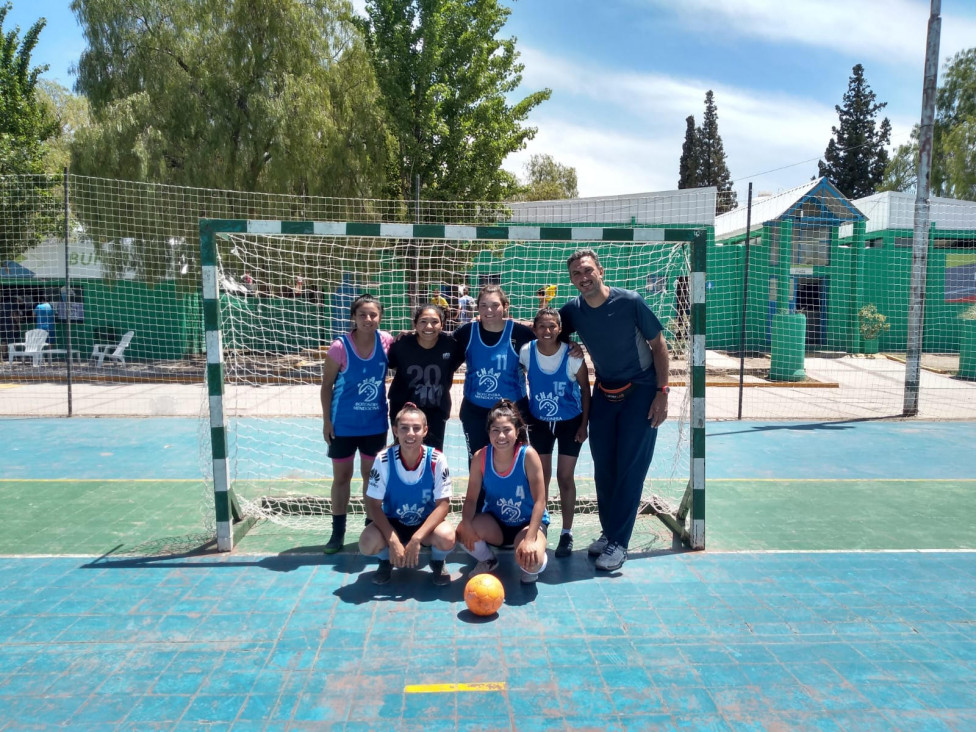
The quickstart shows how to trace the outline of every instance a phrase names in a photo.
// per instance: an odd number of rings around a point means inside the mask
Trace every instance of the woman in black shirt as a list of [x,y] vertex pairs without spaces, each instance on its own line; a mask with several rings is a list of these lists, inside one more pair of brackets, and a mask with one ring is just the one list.
[[446,317],[444,309],[436,304],[427,303],[415,309],[413,320],[415,331],[401,336],[391,345],[387,356],[389,368],[395,372],[388,394],[391,424],[407,402],[415,403],[427,417],[428,430],[424,443],[443,451],[446,423],[450,416],[452,404],[450,392],[455,372],[464,360],[463,351],[459,354],[454,336],[442,333]]

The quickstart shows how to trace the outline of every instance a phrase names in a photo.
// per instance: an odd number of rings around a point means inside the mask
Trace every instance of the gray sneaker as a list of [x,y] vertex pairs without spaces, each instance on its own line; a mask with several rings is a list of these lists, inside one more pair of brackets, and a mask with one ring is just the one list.
[[615,543],[608,543],[602,554],[596,560],[595,565],[597,569],[608,571],[613,571],[619,569],[627,559],[627,551],[622,545]]
[[525,571],[524,569],[520,568],[520,580],[521,584],[533,584],[537,582],[539,575],[538,573],[530,573]]
[[600,537],[589,545],[588,551],[588,555],[592,557],[598,557],[602,555],[606,548],[609,542],[606,536],[601,533]]
[[487,573],[492,573],[497,569],[499,562],[497,558],[493,555],[490,560],[479,561],[469,573],[468,578]]

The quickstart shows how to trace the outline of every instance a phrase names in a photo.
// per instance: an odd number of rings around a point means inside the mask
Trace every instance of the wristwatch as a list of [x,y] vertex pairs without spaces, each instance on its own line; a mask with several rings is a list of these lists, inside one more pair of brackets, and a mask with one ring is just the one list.
[[664,386],[661,386],[657,387],[657,391],[660,392],[664,393],[665,395],[669,394],[671,388],[667,385]]

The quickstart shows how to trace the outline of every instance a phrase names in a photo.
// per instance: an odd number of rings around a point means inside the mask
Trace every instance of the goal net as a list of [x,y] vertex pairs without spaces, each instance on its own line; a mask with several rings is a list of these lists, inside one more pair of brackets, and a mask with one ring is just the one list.
[[[213,229],[213,287],[220,347],[223,425],[226,442],[228,490],[240,518],[273,521],[301,531],[328,531],[332,469],[323,439],[320,389],[323,360],[331,341],[350,329],[349,305],[358,294],[371,293],[385,305],[381,328],[395,334],[412,330],[412,309],[441,296],[449,303],[448,331],[454,328],[457,299],[462,285],[474,296],[482,285],[500,284],[511,301],[510,317],[530,324],[543,299],[557,307],[576,294],[565,268],[569,254],[585,246],[599,253],[608,284],[639,291],[665,326],[672,357],[670,419],[661,427],[632,549],[671,546],[673,530],[689,538],[687,521],[691,506],[691,249],[697,236],[703,252],[708,228],[696,223],[709,218],[714,195],[707,191],[655,198],[640,211],[614,212],[603,203],[597,217],[584,209],[560,210],[558,204],[511,205],[507,218],[490,226],[257,221],[203,222]],[[465,444],[458,419],[465,366],[461,366],[452,389],[453,410],[444,444],[460,508],[468,472]],[[575,472],[578,492],[575,532],[584,539],[598,534],[592,460],[585,446]],[[558,491],[554,478],[548,494],[553,526],[560,526]],[[357,468],[350,513],[363,512]],[[213,365],[217,335],[207,332],[208,360]],[[656,218],[645,224],[632,224],[639,213],[649,220],[652,205]],[[210,386],[211,427],[219,428],[212,416],[215,388]]]

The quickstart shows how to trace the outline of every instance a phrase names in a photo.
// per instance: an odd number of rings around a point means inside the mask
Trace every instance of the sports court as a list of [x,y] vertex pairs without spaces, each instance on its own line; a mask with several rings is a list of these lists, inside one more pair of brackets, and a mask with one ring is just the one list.
[[423,571],[395,571],[392,583],[379,589],[369,581],[370,567],[354,551],[326,558],[321,534],[298,534],[258,524],[229,555],[201,546],[197,419],[187,418],[5,419],[0,489],[7,509],[0,550],[0,703],[4,729],[656,729],[972,729],[976,722],[976,639],[976,488],[971,451],[976,435],[973,421],[709,422],[708,534],[706,552],[655,551],[631,557],[621,572],[598,576],[580,545],[570,560],[552,560],[537,586],[522,587],[506,556],[500,574],[508,595],[500,614],[485,621],[470,615],[461,599],[468,557],[456,552],[447,562],[456,579],[446,588],[433,587]]
[[[166,241],[169,259],[140,264],[176,269],[162,285],[91,277],[83,283],[84,320],[74,318],[80,344],[101,338],[99,317],[115,318],[114,343],[135,330],[128,362],[77,366],[67,390],[67,363],[0,364],[0,497],[6,506],[0,551],[0,729],[322,730],[893,729],[969,730],[976,727],[976,460],[976,382],[965,377],[955,320],[959,305],[942,303],[930,320],[935,341],[925,350],[917,420],[901,420],[906,378],[903,313],[907,267],[890,268],[860,226],[840,244],[841,218],[791,241],[787,226],[763,233],[764,258],[744,260],[742,242],[709,240],[715,202],[687,193],[569,206],[563,211],[456,212],[432,205],[428,224],[385,224],[391,211],[347,211],[322,198],[296,222],[294,199],[270,197],[259,206],[181,207],[179,221],[152,223],[146,239]],[[442,270],[472,283],[503,282],[512,295],[514,318],[532,317],[539,284],[558,283],[568,298],[564,258],[582,242],[597,245],[617,285],[642,292],[673,335],[673,418],[663,426],[645,492],[668,484],[670,500],[704,492],[704,551],[688,551],[669,540],[643,544],[618,572],[597,575],[585,549],[596,524],[580,519],[574,556],[550,562],[537,585],[522,586],[509,556],[501,557],[506,603],[492,619],[473,617],[462,600],[469,558],[457,551],[447,559],[453,582],[437,589],[423,570],[395,572],[389,585],[371,583],[372,565],[355,552],[355,516],[342,554],[322,554],[327,535],[261,519],[225,553],[214,547],[216,465],[223,459],[240,502],[277,490],[326,495],[331,480],[321,436],[321,348],[334,321],[346,328],[342,298],[367,286],[389,304],[389,330],[409,328],[408,299],[421,271]],[[819,328],[804,328],[794,293],[811,278],[790,264],[837,240]],[[895,323],[868,354],[856,307],[871,300]],[[203,209],[259,218],[224,220],[225,237],[207,245],[198,212]],[[459,426],[450,422],[447,454],[461,494],[465,476]],[[261,295],[237,294],[228,285],[252,270],[267,288]],[[747,309],[742,294],[747,260],[759,284]],[[74,195],[99,201],[99,183],[78,181]],[[319,292],[297,292],[295,267]],[[203,271],[176,268],[178,248]],[[593,472],[585,456],[576,470],[582,484]],[[958,263],[939,260],[941,285]],[[704,292],[711,299],[705,352]],[[643,528],[662,529],[654,516],[639,517]]]

